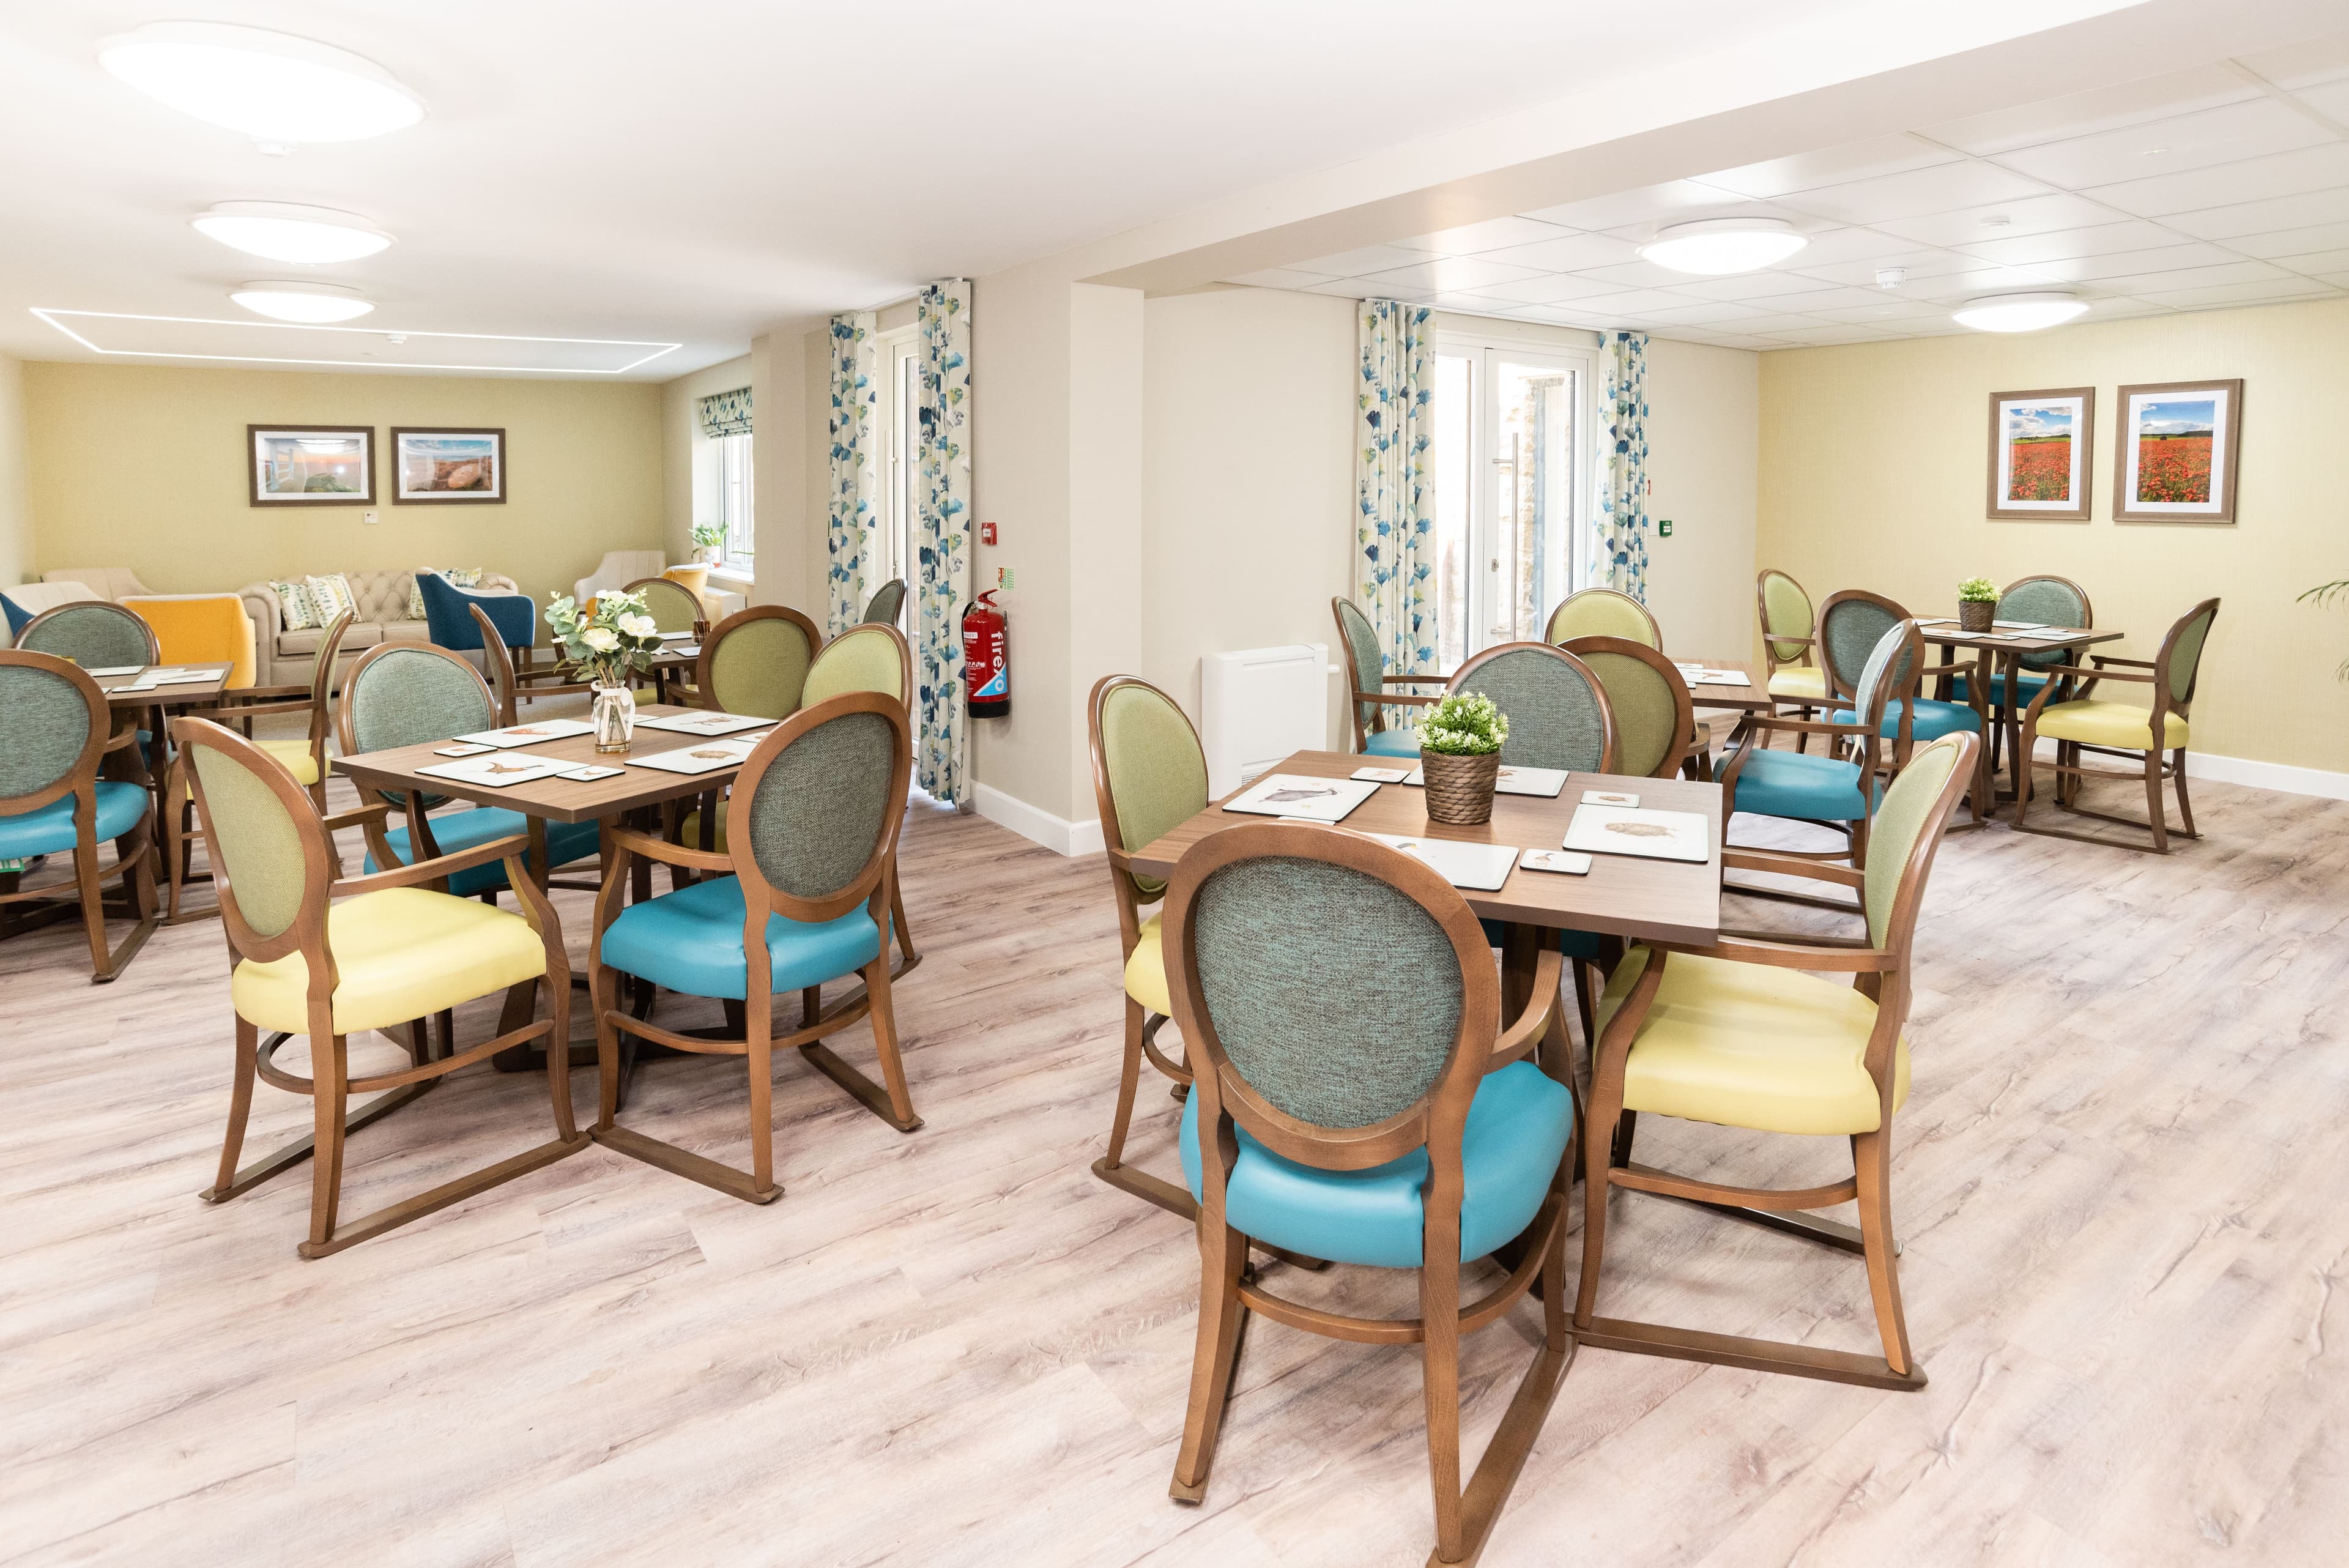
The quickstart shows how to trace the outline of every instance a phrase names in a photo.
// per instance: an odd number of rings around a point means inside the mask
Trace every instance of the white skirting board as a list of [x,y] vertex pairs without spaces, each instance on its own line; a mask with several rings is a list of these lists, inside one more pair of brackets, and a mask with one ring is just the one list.
[[1098,818],[1071,823],[984,783],[973,783],[973,797],[978,814],[1063,856],[1075,857],[1102,852],[1105,843]]

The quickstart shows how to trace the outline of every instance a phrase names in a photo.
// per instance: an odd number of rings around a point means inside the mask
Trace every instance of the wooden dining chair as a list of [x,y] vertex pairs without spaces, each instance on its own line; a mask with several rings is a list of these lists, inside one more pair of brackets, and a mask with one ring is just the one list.
[[1545,642],[1519,641],[1497,645],[1466,659],[1449,679],[1448,691],[1488,696],[1510,722],[1501,754],[1503,765],[1609,773],[1617,768],[1617,728],[1607,689],[1593,670],[1574,654]]
[[[133,778],[99,778],[100,766],[109,754],[136,751],[139,732],[117,723],[105,693],[81,666],[61,657],[22,648],[0,650],[0,860],[28,862],[40,856],[71,855],[73,882],[23,888],[19,870],[0,877],[0,939],[49,924],[78,902],[88,940],[94,984],[117,979],[152,932],[158,920],[152,841],[152,795],[136,762]],[[129,902],[133,924],[118,947],[109,945],[104,883],[117,882]],[[98,847],[110,839],[117,854],[112,866],[100,869]]]
[[1390,706],[1412,707],[1432,704],[1436,697],[1385,690],[1388,686],[1443,685],[1446,678],[1434,674],[1386,674],[1376,630],[1368,618],[1351,600],[1340,597],[1330,600],[1345,665],[1353,731],[1353,749],[1357,753],[1416,757],[1419,753],[1414,730],[1408,724],[1392,730],[1386,728],[1385,711]]
[[[703,601],[690,587],[672,577],[658,576],[639,578],[624,586],[622,592],[636,595],[661,633],[689,632],[697,644],[706,638],[709,628]],[[656,694],[663,701],[690,701],[694,699],[678,690],[682,684],[678,673],[662,668],[654,672]]]
[[160,646],[149,623],[129,608],[107,600],[85,600],[57,606],[34,617],[18,635],[14,647],[67,659],[86,670],[153,665],[160,661]]
[[[1886,791],[1865,869],[1829,867],[1762,851],[1724,850],[1723,867],[1828,881],[1857,896],[1864,940],[1728,931],[1708,947],[1653,941],[1632,946],[1600,1002],[1600,1030],[1581,1140],[1585,1177],[1584,1248],[1573,1331],[1583,1345],[1903,1390],[1924,1386],[1902,1319],[1889,1190],[1892,1120],[1909,1093],[1909,1018],[1916,917],[1938,846],[1972,774],[1980,738],[1958,732],[1922,748]],[[1881,1357],[1597,1316],[1610,1192],[1615,1187],[1673,1197],[1863,1254],[1879,1334]],[[1797,1189],[1755,1189],[1674,1174],[1630,1162],[1637,1116],[1661,1116],[1754,1131],[1847,1139],[1855,1174],[1829,1185]],[[1800,1212],[1857,1200],[1858,1232]],[[1848,986],[1820,975],[1850,974]]]
[[[1186,850],[1168,885],[1163,937],[1173,1003],[1196,1076],[1180,1131],[1186,1181],[1198,1205],[1199,1318],[1186,1417],[1170,1491],[1178,1501],[1204,1501],[1247,1317],[1253,1313],[1291,1328],[1361,1344],[1421,1345],[1438,1562],[1465,1562],[1484,1547],[1573,1355],[1565,1323],[1564,1240],[1575,1115],[1556,1008],[1559,958],[1541,953],[1528,1005],[1503,1030],[1501,981],[1476,918],[1459,893],[1424,864],[1372,839],[1319,825],[1274,822],[1231,826]],[[1543,1319],[1532,1363],[1464,1494],[1460,1481],[1460,1339],[1502,1320],[1540,1279]],[[1367,1318],[1276,1294],[1245,1267],[1252,1242],[1348,1264],[1417,1271],[1420,1313],[1411,1319]],[[1522,1239],[1522,1256],[1502,1283],[1464,1306],[1461,1264]]]
[[518,670],[495,624],[478,603],[467,607],[482,637],[483,674],[496,710],[496,727],[508,727],[519,722],[519,702],[546,697],[593,694],[593,682],[562,680],[563,671],[559,664],[526,672]]
[[[2017,830],[2167,855],[2171,835],[2198,839],[2188,794],[2187,754],[2190,740],[2189,716],[2209,635],[2221,602],[2216,597],[2199,603],[2170,628],[2153,660],[2093,654],[2088,667],[2061,663],[2041,671],[2054,685],[2044,686],[2024,712],[2017,751],[2017,793],[2013,821]],[[2025,817],[2033,791],[2034,747],[2041,735],[2057,742],[2055,806],[2073,815],[2149,831],[2150,845],[2129,844],[2095,836],[2026,825]],[[2148,808],[2145,820],[2087,809],[2077,804],[2081,786],[2089,779],[2142,780]],[[2094,696],[2096,686],[2107,680],[2150,687],[2150,707]],[[2090,753],[2136,762],[2137,772],[2085,768],[2082,758]],[[2160,787],[2166,780],[2174,785],[2182,826],[2168,827]]]
[[[525,837],[512,834],[387,871],[346,878],[330,835],[357,822],[380,823],[382,804],[327,817],[269,753],[207,719],[174,720],[210,850],[222,877],[217,898],[234,961],[228,992],[235,1017],[235,1066],[226,1132],[214,1184],[199,1196],[222,1204],[308,1158],[314,1173],[309,1235],[296,1249],[307,1260],[330,1255],[584,1149],[568,1095],[570,971],[556,913],[522,868]],[[543,1039],[554,1138],[346,1225],[337,1222],[347,1135],[400,1107],[459,1069]],[[254,1078],[314,1099],[314,1135],[239,1169]],[[474,999],[503,992],[504,1007],[492,1039],[459,1052],[450,1033],[435,1052],[425,1023]],[[449,893],[451,879],[498,860],[520,898],[519,915]],[[351,1076],[349,1046],[352,1036],[405,1032],[408,1065]],[[295,1034],[308,1037],[309,1074],[297,1076],[275,1063],[275,1053]],[[382,1096],[351,1110],[350,1096],[380,1092]],[[550,1017],[532,1021],[538,998]]]
[[865,606],[861,620],[865,623],[885,623],[895,626],[900,620],[907,589],[904,578],[893,578],[877,588]]
[[808,670],[824,639],[812,619],[796,609],[778,605],[759,605],[741,610],[717,624],[703,639],[697,664],[696,685],[702,707],[730,713],[781,720],[802,706]]
[[1624,638],[1659,650],[1663,647],[1660,629],[1652,615],[1639,599],[1609,587],[1588,587],[1568,595],[1553,608],[1547,621],[1544,640],[1557,645],[1587,635]]
[[[1991,723],[1982,695],[1986,656],[1977,654],[1965,660],[1916,666],[1917,680],[1904,683],[1900,694],[1889,700],[1878,725],[1904,757],[1912,747],[1957,732],[1986,736]],[[1901,607],[1885,597],[1858,590],[1843,590],[1830,596],[1819,607],[1819,642],[1828,677],[1829,697],[1824,703],[1831,723],[1857,723],[1855,703],[1859,673],[1889,628],[1910,618]],[[1992,806],[1987,750],[1976,752],[1977,775],[1968,792],[1975,826],[1987,820]],[[1924,697],[1928,681],[1943,681],[1970,674],[1963,701]]]
[[[1811,720],[1828,693],[1826,673],[1816,658],[1816,615],[1809,595],[1791,574],[1767,567],[1758,574],[1756,583],[1757,613],[1764,639],[1765,689],[1775,701],[1772,711]],[[1797,738],[1797,750],[1807,750],[1807,735]]]
[[[906,807],[912,742],[904,702],[880,691],[857,691],[812,704],[779,724],[751,753],[737,778],[739,828],[726,855],[705,852],[627,829],[614,832],[615,858],[597,900],[591,961],[601,1075],[597,1138],[621,1152],[745,1200],[767,1204],[781,1194],[772,1176],[771,1052],[792,1047],[899,1132],[918,1128],[895,1033],[887,937],[898,831]],[[624,1033],[683,1051],[747,1058],[752,1168],[747,1175],[616,1123]],[[622,974],[686,995],[719,998],[727,1003],[729,1038],[681,1034],[638,1018],[619,1004]],[[636,857],[706,872],[703,880],[621,908]],[[885,1089],[835,1054],[823,1041],[869,1016]],[[797,990],[802,998],[800,1027],[776,1037],[772,999]],[[856,974],[863,989],[818,1011],[813,987]]]
[[1674,664],[1655,648],[1633,639],[1609,636],[1585,636],[1559,644],[1563,651],[1581,660],[1604,691],[1617,747],[1612,772],[1666,779],[1679,775],[1692,757],[1704,763],[1701,778],[1710,783],[1710,763],[1702,751],[1690,687]]
[[[1834,722],[1797,719],[1774,714],[1754,714],[1746,721],[1719,773],[1729,810],[1826,826],[1846,835],[1846,847],[1828,851],[1779,850],[1782,856],[1806,859],[1866,861],[1869,824],[1881,794],[1882,780],[1906,765],[1912,748],[1904,731],[1885,722],[1892,704],[1913,692],[1920,678],[1924,644],[1916,622],[1900,618],[1884,628],[1858,672],[1848,714],[1839,709]],[[1766,742],[1772,733],[1820,736],[1826,743],[1820,754],[1771,749]],[[1725,883],[1733,890],[1780,897],[1773,888]]]
[[[1997,620],[2032,621],[2043,626],[2087,629],[2094,628],[2093,609],[2085,591],[2068,578],[2040,575],[2017,580],[2003,590],[1993,611]],[[2047,670],[2072,662],[2076,649],[2067,648],[2020,654],[2004,669],[1985,659],[1982,701],[1993,717],[2005,717],[2010,727],[2019,726],[2022,711],[2048,686]],[[1992,724],[1988,765],[1994,774],[2001,763],[2001,725]],[[1973,701],[1971,679],[1961,674],[1954,679],[1950,696],[1958,702]]]

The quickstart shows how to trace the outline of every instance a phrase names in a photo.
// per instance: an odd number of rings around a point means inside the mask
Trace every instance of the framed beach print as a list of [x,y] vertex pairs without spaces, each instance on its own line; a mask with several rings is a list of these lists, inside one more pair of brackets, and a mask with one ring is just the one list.
[[330,427],[254,424],[247,427],[249,504],[255,506],[371,504],[375,499],[375,479],[372,462],[374,427]]
[[393,429],[391,434],[395,503],[502,503],[508,498],[503,429]]
[[2115,522],[2232,524],[2235,516],[2242,382],[2241,379],[2122,386],[2117,389],[2118,421],[2113,514]]
[[2092,387],[1991,394],[1988,514],[1992,518],[2087,521],[2090,509],[2095,392]]

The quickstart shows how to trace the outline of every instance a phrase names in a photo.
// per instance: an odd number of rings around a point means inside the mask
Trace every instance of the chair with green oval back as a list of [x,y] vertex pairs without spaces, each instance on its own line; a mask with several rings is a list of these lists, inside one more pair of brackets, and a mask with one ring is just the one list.
[[[219,905],[233,962],[229,992],[235,1021],[235,1064],[225,1137],[214,1183],[199,1196],[222,1204],[308,1158],[313,1168],[310,1233],[296,1251],[313,1260],[367,1240],[585,1148],[568,1096],[570,975],[562,932],[553,908],[521,867],[525,838],[512,834],[389,871],[345,878],[331,834],[357,821],[380,823],[383,805],[326,817],[272,755],[208,720],[181,717],[172,729],[189,766],[200,818],[219,875]],[[543,1039],[554,1138],[343,1226],[337,1220],[347,1136],[411,1101],[453,1072]],[[314,1135],[239,1169],[254,1077],[314,1100]],[[424,1023],[475,999],[502,993],[502,1021],[487,1042],[458,1051],[451,1032],[436,1054]],[[443,891],[450,878],[500,858],[521,898],[518,916]],[[406,1063],[352,1075],[352,1040],[406,1027]],[[277,1051],[295,1034],[308,1037],[309,1073],[299,1076],[274,1061]],[[349,1096],[388,1091],[353,1110]],[[549,1017],[532,1022],[537,1000],[545,1001]]]
[[[2026,709],[2015,755],[2020,764],[2013,825],[2022,831],[2166,855],[2171,835],[2198,839],[2187,788],[2187,753],[2190,739],[2189,716],[2208,639],[2221,602],[2216,597],[2199,603],[2169,628],[2154,660],[2092,654],[2090,666],[2055,665],[2042,671],[2049,680]],[[2057,742],[2055,805],[2074,815],[2149,831],[2150,846],[2124,843],[2091,835],[2026,826],[2025,815],[2033,792],[2031,760],[2041,735]],[[2089,779],[2131,780],[2142,777],[2148,810],[2145,821],[2085,808],[2077,805],[2081,786]],[[2146,685],[2152,691],[2150,707],[2094,696],[2097,684],[2107,680]],[[2142,774],[2084,768],[2081,759],[2089,753],[2138,762]],[[2168,827],[2160,785],[2172,781],[2183,826]]]
[[[904,701],[883,691],[858,691],[812,703],[776,726],[744,762],[736,784],[737,827],[727,855],[699,851],[627,829],[614,833],[615,859],[598,899],[591,958],[601,1075],[596,1138],[628,1155],[755,1204],[773,1201],[772,1051],[791,1046],[897,1131],[918,1129],[897,1042],[886,935],[898,833],[905,809],[911,772],[911,734]],[[747,1060],[752,1168],[748,1175],[614,1122],[621,1091],[622,1033],[685,1052],[742,1056]],[[724,1032],[681,1034],[637,1018],[618,1003],[621,974],[674,992],[723,1001],[730,1020]],[[864,988],[776,1037],[773,996],[861,973]],[[703,879],[622,909],[632,857],[703,871]],[[823,1040],[869,1015],[885,1090],[833,1054]]]
[[[1274,821],[1210,833],[1179,858],[1167,889],[1164,941],[1173,1002],[1196,1075],[1179,1133],[1186,1181],[1196,1201],[1202,1292],[1186,1416],[1170,1490],[1178,1501],[1204,1501],[1246,1318],[1251,1315],[1354,1344],[1421,1345],[1437,1562],[1471,1561],[1485,1544],[1573,1355],[1564,1319],[1564,1254],[1575,1116],[1569,1066],[1556,1030],[1558,957],[1541,954],[1527,1005],[1503,1028],[1507,1004],[1476,919],[1461,894],[1427,866],[1374,839],[1320,825]],[[1461,1339],[1503,1319],[1539,1278],[1543,1306],[1533,1360],[1463,1495],[1460,1460]],[[1246,1268],[1250,1243],[1361,1267],[1416,1272],[1419,1313],[1413,1318],[1367,1317],[1275,1293]],[[1461,1302],[1462,1264],[1523,1238],[1522,1259],[1479,1300]]]
[[[64,659],[86,670],[149,666],[160,662],[160,645],[149,623],[130,609],[108,600],[83,600],[58,606],[32,618],[16,638],[16,648]],[[151,777],[163,772],[167,764],[167,734],[160,729],[161,708],[153,709],[155,728],[141,732],[142,762]],[[119,730],[140,730],[140,710],[125,708],[113,711],[112,725]]]
[[[2093,610],[2085,591],[2071,580],[2051,575],[2022,578],[2004,588],[1993,611],[1997,620],[2029,621],[2042,626],[2092,629]],[[2058,649],[2011,657],[2003,669],[1985,662],[1985,705],[2007,721],[2006,728],[2019,730],[2021,713],[2048,684],[2047,669],[2071,662],[2075,649]],[[1970,678],[1961,674],[1951,682],[1951,698],[1961,703],[1971,700]],[[2000,728],[1992,726],[1989,765],[1994,774],[2001,763]]]
[[[1857,897],[1865,940],[1725,929],[1713,945],[1636,944],[1614,971],[1600,1006],[1600,1032],[1582,1137],[1586,1217],[1574,1332],[1580,1344],[1894,1389],[1920,1388],[1926,1380],[1909,1348],[1900,1302],[1889,1191],[1891,1124],[1910,1090],[1909,1048],[1904,1033],[1912,1000],[1915,921],[1937,847],[1974,769],[1979,737],[1958,732],[1922,748],[1885,793],[1865,869],[1822,866],[1760,851],[1725,850],[1724,867],[1826,880]],[[1864,1255],[1881,1346],[1881,1357],[1596,1316],[1611,1187],[1678,1198]],[[1855,1168],[1851,1179],[1806,1189],[1755,1189],[1686,1177],[1631,1163],[1630,1115],[1661,1116],[1744,1130],[1847,1139]],[[1858,1206],[1858,1231],[1799,1212],[1855,1200]],[[1849,974],[1847,986],[1821,975]]]
[[[21,649],[0,650],[0,860],[27,861],[41,856],[71,853],[73,882],[23,888],[21,871],[0,872],[0,909],[28,904],[28,914],[0,917],[0,938],[48,923],[70,903],[78,901],[97,984],[115,980],[155,929],[158,916],[152,853],[151,794],[142,781],[98,777],[102,761],[110,753],[135,750],[137,731],[117,727],[105,694],[83,668],[54,655]],[[109,950],[103,883],[119,881],[132,902],[135,925],[118,948]],[[98,846],[109,839],[116,845],[116,863],[100,872]]]
[[1601,773],[1616,772],[1617,732],[1606,688],[1592,670],[1576,656],[1547,642],[1519,641],[1497,645],[1466,659],[1448,680],[1448,692],[1487,695],[1510,722],[1501,754],[1503,765]]
[[1661,650],[1661,633],[1651,612],[1637,599],[1612,588],[1589,587],[1568,595],[1554,607],[1547,620],[1544,640],[1557,645],[1578,638],[1598,636],[1626,639]]
[[861,618],[862,622],[896,625],[900,618],[907,589],[904,578],[894,578],[880,587],[870,598]]
[[[440,742],[499,727],[496,705],[480,673],[457,653],[426,644],[404,641],[380,644],[364,650],[345,673],[336,717],[339,744],[344,756]],[[553,822],[500,807],[479,806],[432,815],[447,797],[421,792],[412,802],[402,792],[361,787],[362,805],[381,804],[402,815],[405,826],[386,830],[380,815],[366,824],[367,872],[445,856],[514,834],[524,835],[531,846],[526,860],[543,887],[550,870],[599,855],[597,824]],[[451,877],[450,891],[492,901],[506,884],[503,864],[492,857],[471,864]]]
[[[1808,721],[1829,694],[1826,671],[1815,657],[1816,618],[1811,598],[1797,580],[1779,569],[1766,568],[1757,575],[1757,611],[1763,633],[1767,691],[1775,699],[1774,712],[1792,711],[1796,717]],[[1807,750],[1807,735],[1797,738],[1797,750]]]
[[[664,633],[690,633],[697,640],[706,636],[708,629],[705,607],[695,592],[672,577],[657,576],[640,578],[625,585],[621,591],[638,596],[658,630]],[[690,696],[678,690],[682,684],[683,670],[656,670],[655,692],[665,701],[692,701]]]
[[[788,606],[753,606],[720,620],[703,639],[693,686],[698,703],[710,711],[781,720],[800,708],[810,664],[823,640],[812,618]],[[724,850],[725,802],[716,792],[706,792],[693,809],[682,813],[672,836],[678,841],[711,853]]]
[[[1889,628],[1910,618],[1901,607],[1885,597],[1858,590],[1843,590],[1828,597],[1818,608],[1819,642],[1828,677],[1829,695],[1824,702],[1832,723],[1857,723],[1853,704],[1861,670]],[[1905,757],[1912,747],[1956,732],[1987,735],[1988,713],[1978,691],[1970,691],[1964,702],[1923,698],[1925,680],[1946,679],[1963,667],[1978,676],[1985,661],[1979,654],[1965,664],[1924,665],[1921,654],[1893,670],[1893,680],[1905,688],[1901,696],[1891,699],[1878,725],[1883,737],[1895,742],[1898,755]],[[1992,806],[1987,750],[1976,753],[1978,775],[1970,792],[1974,825],[1986,821]]]
[[1433,674],[1386,674],[1375,628],[1366,615],[1351,601],[1341,597],[1330,600],[1344,658],[1352,718],[1353,749],[1357,753],[1385,756],[1418,756],[1418,747],[1412,725],[1389,730],[1384,714],[1388,706],[1410,707],[1432,704],[1433,697],[1385,691],[1390,685],[1444,684],[1445,677]]

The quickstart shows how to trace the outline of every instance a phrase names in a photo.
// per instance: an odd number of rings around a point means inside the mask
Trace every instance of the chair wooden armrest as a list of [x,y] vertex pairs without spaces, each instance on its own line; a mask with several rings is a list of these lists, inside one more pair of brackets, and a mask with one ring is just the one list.
[[339,878],[328,886],[328,898],[340,898],[399,887],[412,886],[441,879],[455,872],[498,859],[507,860],[509,881],[517,886],[529,879],[522,862],[529,842],[527,835],[512,834],[460,851],[352,878]]
[[295,712],[309,713],[314,706],[305,688],[304,694],[297,700],[290,699],[247,702],[241,700],[245,693],[224,693],[222,700],[213,706],[212,711],[224,720],[240,721],[272,715]]
[[388,804],[378,803],[321,817],[322,824],[330,834],[347,827],[363,826],[371,822],[380,825],[387,821],[391,808]]
[[1555,940],[1547,940],[1538,956],[1530,996],[1524,1011],[1495,1041],[1485,1069],[1489,1072],[1524,1056],[1539,1041],[1547,1029],[1558,995],[1564,959]]
[[1744,727],[1750,731],[1765,729],[1785,732],[1851,737],[1860,732],[1856,725],[1801,720],[1756,712]]
[[2154,684],[2155,677],[2150,674],[2137,674],[2121,670],[2085,668],[2059,664],[2035,672],[2046,676],[2065,675],[2081,677],[2090,681],[2110,680],[2147,684]]
[[1770,967],[1805,971],[1843,972],[1889,972],[1899,968],[1899,957],[1888,950],[1870,947],[1859,949],[1791,941],[1754,941],[1724,938],[1710,947],[1657,942],[1647,945],[1662,950]]
[[139,732],[135,725],[127,725],[110,735],[102,748],[101,754],[113,753],[128,747],[134,747],[138,744]]
[[716,872],[730,872],[734,868],[730,854],[697,850],[631,829],[613,831],[611,841],[616,851],[637,854],[665,864]]
[[1847,867],[1839,867],[1822,862],[1793,858],[1759,849],[1723,848],[1723,867],[1786,875],[1831,882],[1859,889],[1866,885],[1863,872]]
[[[1723,927],[1718,934],[1723,939],[1733,939],[1743,941],[1779,942],[1790,937],[1789,932],[1756,928],[1735,928]],[[1826,936],[1811,933],[1801,933],[1800,940],[1803,943],[1828,948],[1858,950],[1872,950],[1872,944],[1864,938]]]
[[2089,656],[2093,663],[2099,666],[2109,665],[2118,665],[2152,670],[2157,668],[2155,661],[2113,655],[2093,653]]
[[1370,691],[1357,691],[1354,695],[1358,701],[1381,705],[1431,705],[1438,701],[1439,698],[1410,693]]
[[313,690],[307,681],[267,686],[256,686],[222,691],[220,700],[224,703],[243,704],[247,701],[265,701],[298,698],[306,705]]
[[1382,684],[1399,684],[1422,683],[1443,684],[1449,680],[1449,676],[1432,674],[1418,674],[1387,675],[1381,677]]

